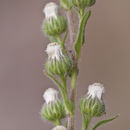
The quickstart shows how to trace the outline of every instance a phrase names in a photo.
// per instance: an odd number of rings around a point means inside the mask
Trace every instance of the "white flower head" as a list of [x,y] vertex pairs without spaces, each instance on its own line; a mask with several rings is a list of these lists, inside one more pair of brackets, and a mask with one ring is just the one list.
[[43,97],[46,103],[49,104],[51,102],[53,102],[57,100],[58,98],[58,91],[57,90],[52,88],[49,88],[44,92]]
[[68,130],[63,126],[57,126],[52,129],[53,130]]
[[46,5],[44,9],[43,10],[44,15],[45,13],[45,18],[48,19],[52,18],[52,17],[57,19],[58,11],[58,7],[56,3],[52,2],[51,2],[47,4]]
[[65,57],[64,56],[62,52],[62,49],[60,45],[58,43],[54,42],[55,43],[49,43],[47,47],[46,52],[48,55],[48,59],[53,59],[60,60],[61,57]]
[[92,99],[97,98],[100,100],[101,100],[102,96],[102,95],[104,92],[104,88],[102,84],[98,83],[93,83],[95,84],[89,85],[88,89],[87,98],[91,97]]

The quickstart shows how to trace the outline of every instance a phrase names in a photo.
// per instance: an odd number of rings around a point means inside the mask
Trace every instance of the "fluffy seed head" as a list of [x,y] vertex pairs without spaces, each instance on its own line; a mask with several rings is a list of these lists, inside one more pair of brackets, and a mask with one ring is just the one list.
[[52,60],[50,59],[54,60],[52,59],[60,60],[61,57],[65,57],[64,56],[62,52],[62,49],[60,45],[57,43],[56,42],[48,44],[46,51],[46,52],[48,55],[48,59]]
[[58,11],[58,7],[56,3],[52,2],[51,2],[47,4],[46,5],[44,9],[43,10],[44,15],[45,13],[45,18],[48,19],[52,18],[52,17],[57,19]]
[[98,83],[93,83],[95,84],[89,85],[88,89],[87,98],[91,97],[92,98],[98,98],[100,101],[102,97],[102,95],[104,92],[104,88],[102,84]]
[[68,130],[63,126],[57,126],[52,129],[53,130]]
[[58,91],[57,90],[52,88],[49,88],[44,92],[43,97],[46,103],[49,104],[51,102],[53,102],[57,100],[58,98]]

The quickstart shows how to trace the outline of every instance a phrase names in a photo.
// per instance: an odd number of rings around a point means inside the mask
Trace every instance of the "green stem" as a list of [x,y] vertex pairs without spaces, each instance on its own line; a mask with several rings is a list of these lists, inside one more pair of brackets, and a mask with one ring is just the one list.
[[77,75],[77,64],[75,64],[73,68],[72,74],[71,77],[71,97],[70,98],[73,105],[73,115],[68,115],[68,130],[74,130],[74,120],[75,116],[74,118],[75,106],[75,101],[76,93],[76,89]]
[[77,61],[75,64],[75,60],[77,59],[75,59],[74,44],[75,39],[74,24],[73,15],[72,10],[67,10],[66,13],[67,18],[68,22],[68,25],[70,37],[70,43],[72,51],[72,58],[74,62],[74,66],[72,71],[71,80],[71,95],[70,99],[71,97],[71,101],[73,105],[72,111],[73,109],[73,113],[72,115],[68,115],[68,125],[67,129],[70,130],[74,130],[74,112],[75,102],[76,88],[77,74]]
[[71,48],[73,52],[72,52],[74,55],[73,46],[74,48],[74,44],[75,38],[74,40],[75,36],[74,23],[72,10],[67,10],[66,13],[66,15],[68,23],[69,34],[70,36],[69,35]]
[[60,36],[58,35],[56,37],[58,42],[62,47],[63,45],[61,44],[63,44]]
[[64,35],[63,39],[63,43],[64,45],[68,34],[68,30],[67,30]]
[[91,120],[91,116],[88,115],[87,118],[87,120],[83,114],[82,115],[83,120],[82,125],[82,130],[87,130],[90,122]]
[[72,104],[69,99],[67,91],[66,80],[66,78],[65,77],[61,75],[60,77],[62,84],[63,87],[61,88],[60,89],[62,96],[62,97],[64,101],[64,102],[67,112],[67,114],[68,112],[71,116],[73,112],[72,109]]
[[64,44],[64,40],[63,42],[61,38],[59,35],[56,37],[59,44],[60,44],[63,51],[63,52],[67,53],[67,51]]
[[54,121],[54,125],[57,126],[57,125],[61,125],[61,121],[57,119],[57,120]]
[[77,75],[77,64],[73,69],[73,70],[71,78],[71,100],[75,106],[75,99],[76,89]]
[[84,9],[80,9],[79,12],[79,14],[80,22],[84,14]]
[[68,113],[70,113],[72,116],[72,105],[69,99],[67,92],[66,82],[66,78],[65,78],[62,76],[60,76],[62,84],[61,84],[50,74],[48,72],[44,72],[54,83],[58,86],[62,96],[65,106],[66,109]]
[[59,80],[57,80],[53,77],[54,76],[45,71],[42,71],[56,84],[60,89],[62,86],[58,81]]
[[84,115],[82,113],[82,130],[86,130],[86,119]]
[[87,130],[90,122],[91,121],[91,117],[88,116],[87,118],[86,125],[86,130]]

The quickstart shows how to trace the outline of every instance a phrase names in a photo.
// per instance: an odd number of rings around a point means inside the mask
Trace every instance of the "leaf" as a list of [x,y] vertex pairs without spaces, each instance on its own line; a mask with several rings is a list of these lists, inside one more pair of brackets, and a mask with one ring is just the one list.
[[62,86],[59,81],[58,83],[58,79],[57,81],[53,76],[54,75],[52,75],[47,72],[43,70],[44,74],[48,76],[59,88],[62,88]]
[[96,128],[100,126],[113,120],[117,118],[118,116],[118,115],[114,117],[106,120],[103,120],[97,123],[91,130],[95,130]]
[[88,20],[91,14],[91,12],[89,9],[83,17],[82,17],[79,28],[78,36],[76,40],[75,47],[74,45],[76,56],[78,57],[80,54],[81,49],[83,44],[84,44],[85,34],[85,28]]

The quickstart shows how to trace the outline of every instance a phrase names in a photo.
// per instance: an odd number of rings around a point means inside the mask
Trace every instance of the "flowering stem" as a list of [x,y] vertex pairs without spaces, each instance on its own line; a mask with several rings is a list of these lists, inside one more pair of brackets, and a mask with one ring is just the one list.
[[77,65],[73,67],[73,69],[71,79],[71,97],[70,98],[73,104],[73,115],[69,115],[68,118],[68,130],[74,130],[74,115],[75,103],[76,89],[77,75]]
[[[56,38],[59,44],[61,45],[63,52],[67,53],[67,51],[65,47],[64,42],[65,38],[62,42],[62,40],[60,36],[57,36]],[[67,35],[66,33],[65,35]]]
[[85,115],[82,114],[82,130],[86,130],[86,120]]
[[67,112],[67,114],[68,114],[72,115],[73,111],[72,108],[72,104],[69,99],[67,91],[66,80],[66,78],[65,77],[61,75],[60,77],[62,84],[63,88],[62,86],[60,89],[64,102]]
[[58,42],[61,46],[63,48],[64,47],[64,43],[62,41],[60,36],[59,35],[56,37]]
[[55,126],[60,125],[61,125],[61,121],[59,120],[55,120],[54,123]]
[[68,115],[68,121],[67,126],[67,130],[74,130],[74,116],[73,116],[69,114]]
[[81,20],[84,14],[84,9],[80,9],[79,11],[79,15],[80,21],[81,23]]
[[67,30],[64,35],[63,40],[64,45],[68,34],[68,30]]
[[[68,25],[70,37],[70,43],[72,51],[72,59],[74,59],[73,55],[74,57],[74,49],[73,51],[75,38],[74,34],[75,36],[74,29],[74,24],[72,10],[67,10],[66,13],[67,18],[68,22]],[[73,107],[75,106],[75,100],[76,86],[77,72],[76,73],[75,68],[74,66],[71,78],[71,100],[74,106]],[[68,115],[68,128],[66,129],[70,130],[74,130],[74,112],[73,115]]]
[[[72,47],[73,49],[74,43],[74,39],[75,41],[74,37],[75,33],[74,32],[74,24],[73,17],[72,10],[67,10],[66,13],[67,18],[68,22],[68,26],[70,38],[70,45],[72,45],[71,48],[73,51]],[[74,52],[73,53],[74,55]]]
[[82,114],[82,121],[83,119],[82,124],[82,130],[87,130],[90,122],[91,120],[91,116],[88,115],[87,118],[87,120],[84,114]]
[[86,125],[86,129],[84,130],[87,130],[90,122],[91,121],[91,117],[89,115],[87,118]]
[[71,78],[71,100],[74,104],[75,106],[75,99],[76,89],[77,75],[77,64],[73,69],[72,75]]

